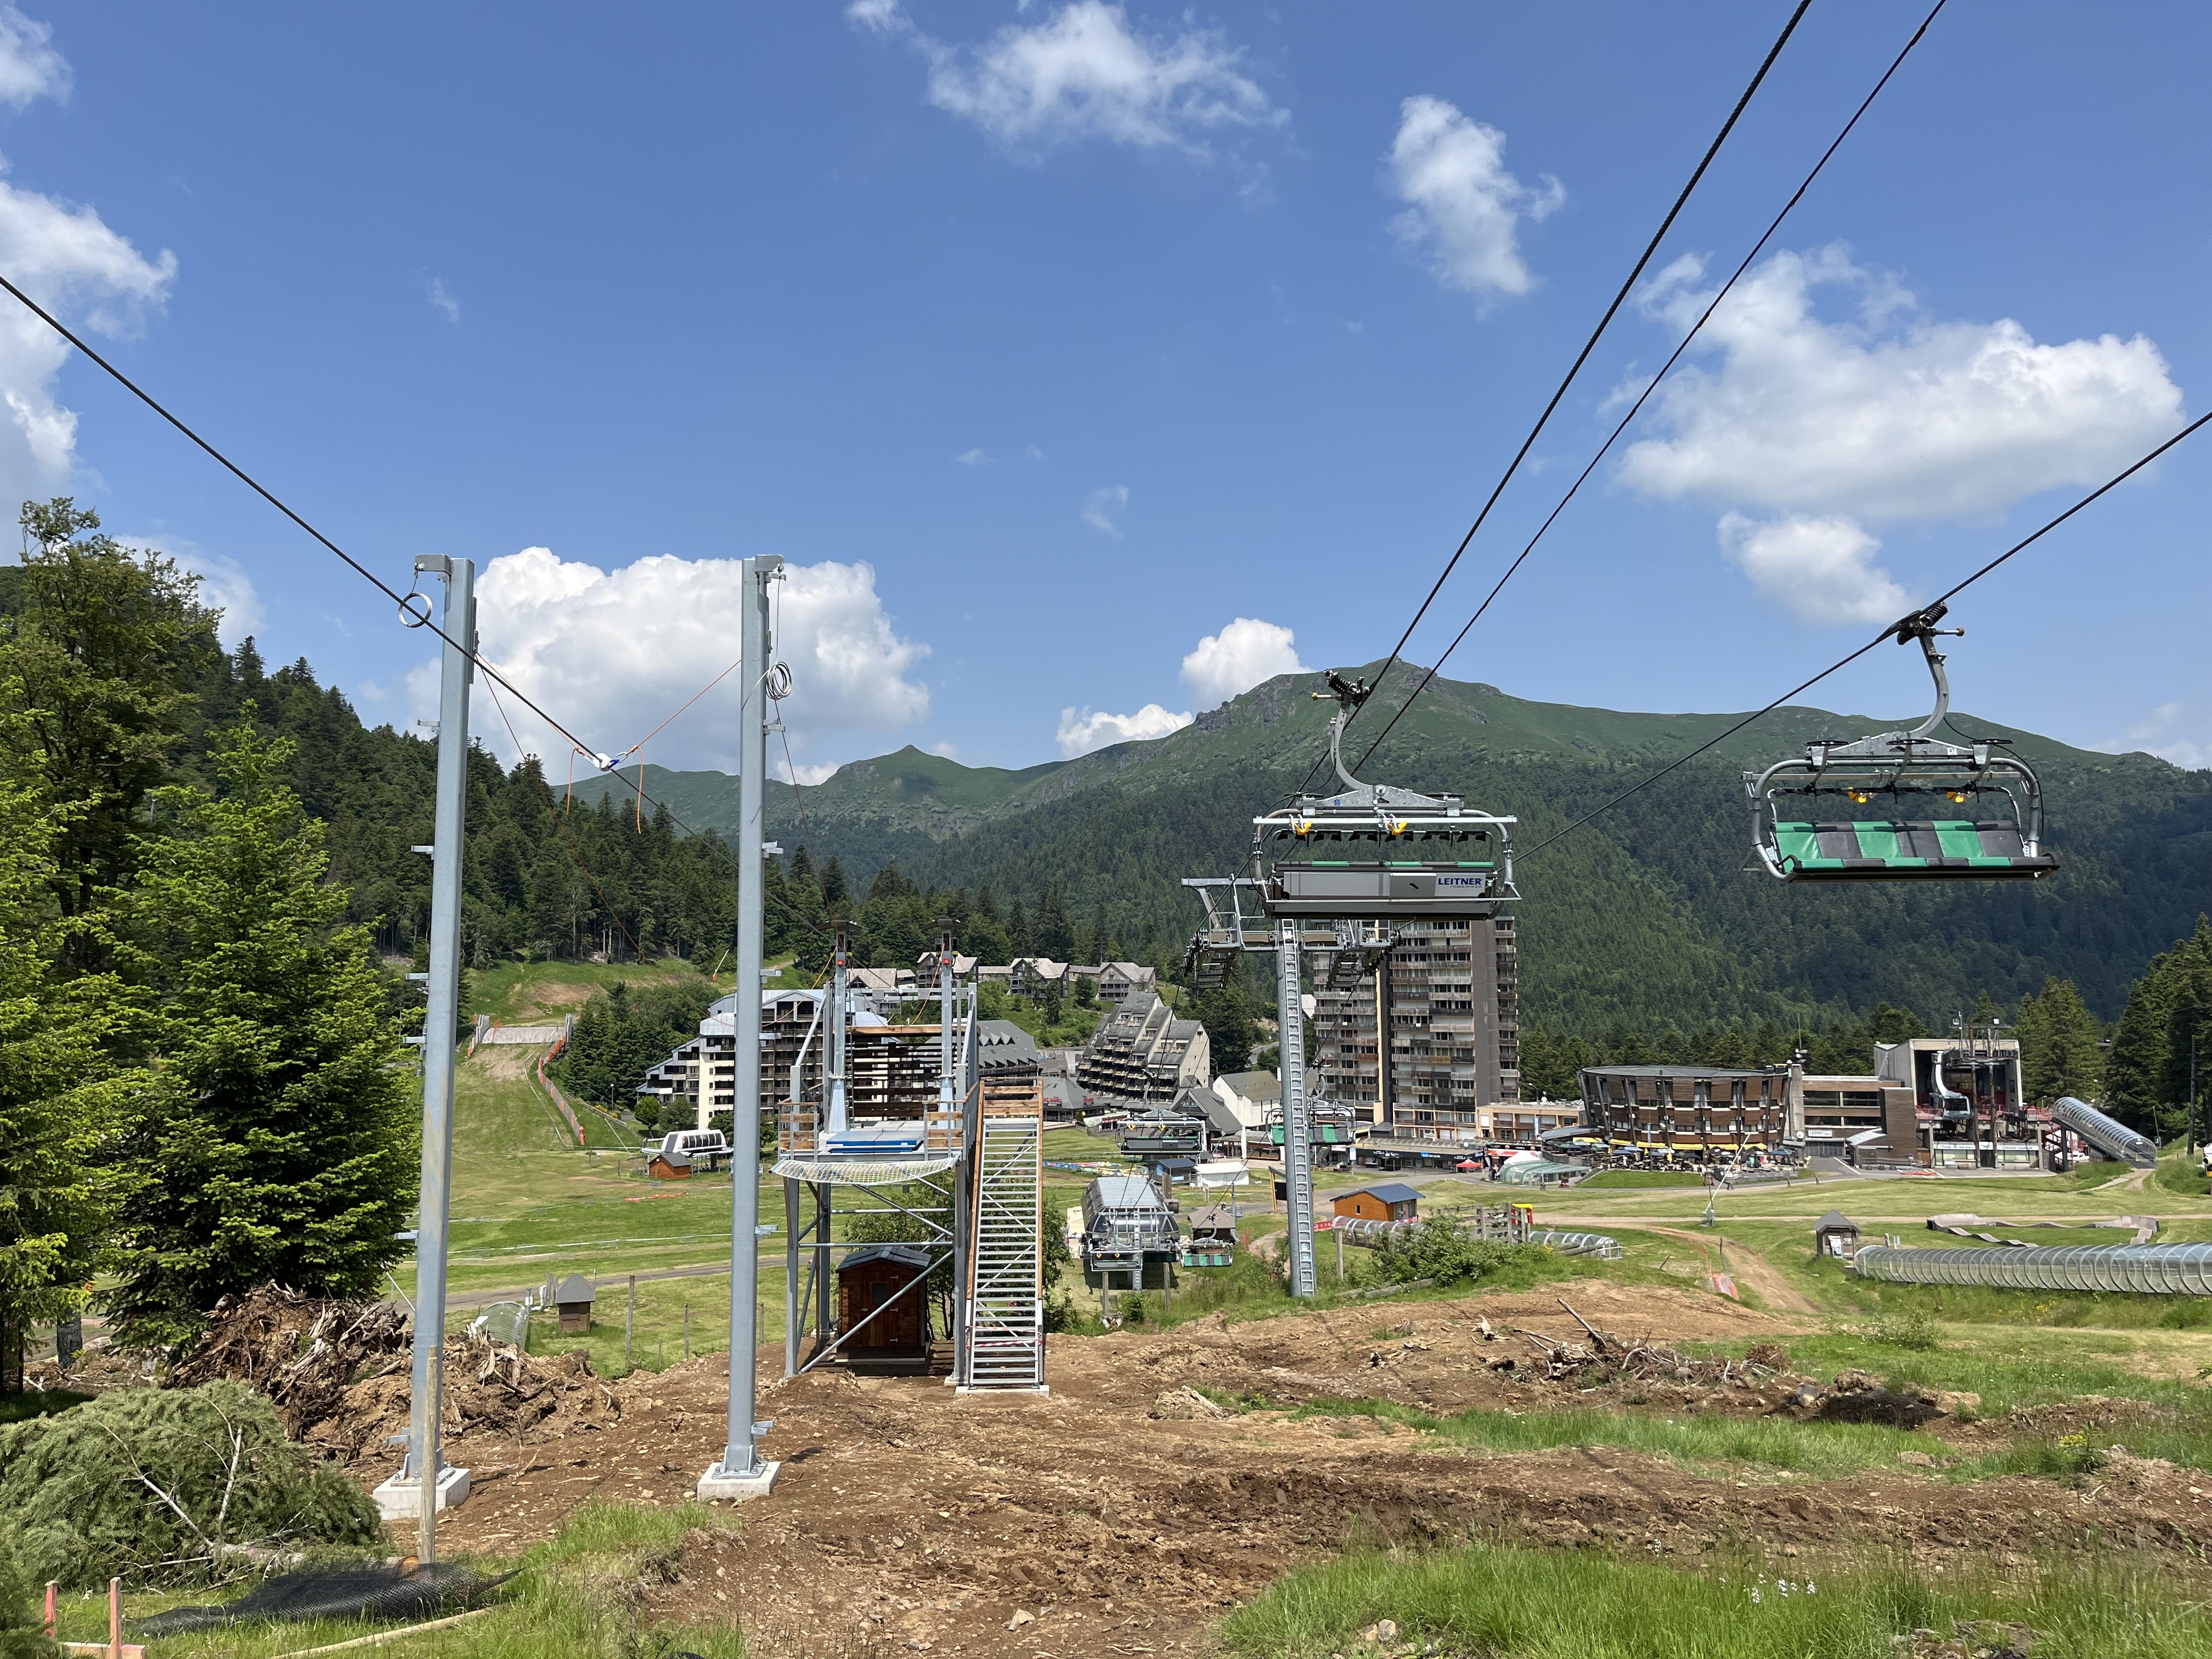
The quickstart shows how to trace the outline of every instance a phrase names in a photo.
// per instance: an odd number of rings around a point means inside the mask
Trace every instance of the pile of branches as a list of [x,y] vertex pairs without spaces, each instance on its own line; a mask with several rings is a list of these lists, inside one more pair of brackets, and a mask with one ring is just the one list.
[[[249,1387],[266,1398],[290,1437],[349,1463],[385,1455],[385,1441],[405,1430],[410,1408],[412,1321],[397,1304],[378,1302],[319,1301],[272,1285],[218,1304],[201,1343],[168,1372],[168,1387],[194,1387],[218,1379]],[[536,1358],[479,1335],[448,1338],[443,1358],[443,1437],[450,1442],[476,1432],[514,1440],[611,1425],[619,1419],[618,1401],[593,1375],[587,1355],[579,1351],[552,1358]]]
[[28,1569],[32,1577],[88,1589],[118,1575],[152,1583],[193,1582],[262,1565],[306,1546],[370,1546],[382,1533],[377,1510],[359,1486],[331,1465],[289,1440],[269,1402],[234,1383],[218,1382],[191,1389],[114,1390],[66,1412],[0,1428],[0,1557]]
[[404,1369],[412,1340],[411,1320],[401,1307],[390,1303],[319,1300],[272,1284],[218,1303],[200,1344],[168,1371],[165,1386],[190,1389],[220,1380],[245,1385],[268,1399],[290,1438],[305,1438],[310,1428],[344,1413],[349,1389],[364,1376],[380,1373],[397,1361]]
[[[587,1354],[580,1350],[543,1358],[478,1337],[449,1339],[445,1350],[441,1437],[450,1443],[473,1434],[516,1441],[556,1438],[569,1433],[611,1428],[620,1422],[620,1401],[593,1373]],[[412,1393],[404,1358],[349,1390],[345,1415],[310,1426],[307,1438],[349,1462],[376,1450],[386,1438],[405,1431]]]

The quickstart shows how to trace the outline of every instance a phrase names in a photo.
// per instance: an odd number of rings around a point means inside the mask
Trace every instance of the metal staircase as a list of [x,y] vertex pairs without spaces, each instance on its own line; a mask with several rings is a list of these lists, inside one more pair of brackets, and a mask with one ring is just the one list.
[[1038,1390],[1044,1387],[1042,1183],[1042,1091],[1033,1080],[1013,1087],[986,1085],[973,1169],[974,1243],[967,1258],[970,1281],[965,1304],[969,1325],[963,1387],[977,1390]]

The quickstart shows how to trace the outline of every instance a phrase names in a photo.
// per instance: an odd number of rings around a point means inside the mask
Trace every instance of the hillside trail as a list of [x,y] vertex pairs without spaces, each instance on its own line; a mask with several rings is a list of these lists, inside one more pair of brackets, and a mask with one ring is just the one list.
[[[1616,1218],[1611,1224],[1616,1227],[1629,1228],[1704,1248],[1716,1243],[1723,1243],[1728,1270],[1735,1279],[1758,1291],[1771,1310],[1816,1316],[1820,1310],[1758,1252],[1723,1235],[1659,1225]],[[1595,1219],[1580,1224],[1598,1225]]]

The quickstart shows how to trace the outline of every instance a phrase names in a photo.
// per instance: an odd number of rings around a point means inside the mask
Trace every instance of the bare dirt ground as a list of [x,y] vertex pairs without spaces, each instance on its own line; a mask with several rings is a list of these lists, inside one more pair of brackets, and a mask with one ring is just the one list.
[[[763,1356],[760,1413],[776,1419],[765,1449],[784,1467],[772,1493],[742,1508],[737,1535],[695,1533],[674,1580],[648,1588],[648,1613],[684,1621],[739,1617],[762,1654],[811,1656],[929,1652],[1022,1659],[1207,1650],[1210,1622],[1294,1564],[1358,1540],[1447,1541],[1478,1533],[1559,1546],[1604,1545],[1684,1562],[1745,1542],[1793,1555],[1801,1544],[1902,1553],[1931,1567],[2101,1536],[2184,1553],[2212,1521],[2211,1481],[2163,1463],[2121,1459],[2082,1488],[2016,1478],[1955,1486],[1922,1467],[1826,1482],[1778,1474],[1704,1477],[1668,1462],[1591,1447],[1497,1455],[1450,1449],[1370,1416],[1296,1418],[1281,1408],[1222,1412],[1200,1389],[1287,1407],[1322,1397],[1382,1398],[1434,1411],[1553,1408],[1589,1402],[1571,1382],[1546,1382],[1517,1327],[1568,1340],[1583,1334],[1551,1292],[1525,1293],[1054,1341],[1050,1396],[957,1396],[939,1379],[864,1378],[832,1371],[783,1382],[777,1356]],[[722,1447],[726,1370],[711,1358],[604,1385],[605,1409],[557,1413],[525,1430],[487,1418],[459,1436],[450,1454],[473,1469],[477,1492],[441,1529],[455,1547],[507,1553],[550,1535],[585,1500],[678,1504]],[[1733,1338],[1781,1342],[1807,1325],[1691,1291],[1581,1285],[1576,1309],[1601,1328],[1659,1341]],[[1654,1389],[1654,1408],[1769,1410],[1755,1383],[1668,1395]],[[371,1453],[354,1467],[365,1482],[387,1473]],[[1507,1352],[1521,1356],[1516,1376],[1490,1364]]]

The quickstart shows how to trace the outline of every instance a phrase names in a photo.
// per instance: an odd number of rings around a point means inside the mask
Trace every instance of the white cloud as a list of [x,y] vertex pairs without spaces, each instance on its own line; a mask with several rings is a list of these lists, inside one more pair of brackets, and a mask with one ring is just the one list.
[[452,295],[441,276],[433,276],[427,285],[426,296],[432,306],[444,313],[451,323],[458,325],[461,319],[461,307],[458,298]]
[[1082,516],[1085,521],[1101,532],[1118,538],[1121,534],[1115,516],[1128,502],[1130,492],[1127,485],[1114,485],[1101,488],[1091,494],[1083,510]]
[[240,564],[228,556],[209,552],[188,539],[157,534],[154,536],[118,536],[116,539],[125,545],[165,554],[180,567],[199,577],[199,603],[223,612],[217,631],[223,646],[234,648],[243,638],[260,632],[267,616],[252,580]]
[[838,763],[833,763],[787,764],[781,757],[772,757],[769,769],[787,781],[810,787],[823,783],[839,769]]
[[1193,723],[1194,714],[1170,712],[1158,703],[1148,703],[1133,714],[1121,714],[1066,707],[1062,710],[1055,738],[1063,757],[1073,758],[1115,744],[1164,738]]
[[[1897,283],[1853,264],[1840,246],[1808,254],[1778,253],[1745,277],[1705,325],[1697,347],[1718,364],[1680,370],[1656,398],[1656,413],[1670,434],[1632,444],[1620,465],[1625,481],[1650,494],[1804,513],[1844,513],[1876,520],[1992,514],[2045,488],[2101,482],[2180,422],[2183,398],[2155,345],[2141,336],[2038,344],[2017,321],[1930,323]],[[1641,299],[1645,310],[1685,330],[1710,301],[1698,261],[1680,260]],[[1831,323],[1814,313],[1815,292],[1826,287],[1856,298],[1856,316]]]
[[957,462],[966,466],[974,467],[988,464],[991,459],[984,450],[979,448],[973,448],[955,457]]
[[1180,677],[1203,708],[1212,708],[1278,675],[1309,672],[1296,653],[1292,629],[1252,617],[1237,617],[1215,635],[1205,636],[1182,661]]
[[2177,701],[2158,706],[2146,720],[2131,726],[2122,735],[2092,746],[2111,752],[2149,752],[2186,769],[2212,769],[2212,713],[2203,707]]
[[1547,174],[1541,190],[1523,185],[1504,165],[1504,135],[1495,127],[1468,118],[1454,105],[1436,97],[1420,95],[1407,98],[1389,161],[1392,193],[1410,206],[1391,223],[1401,242],[1425,253],[1439,284],[1484,295],[1524,294],[1534,283],[1516,243],[1521,216],[1540,221],[1564,204],[1565,192],[1559,180]]
[[1802,621],[1813,624],[1887,623],[1910,611],[1913,602],[1886,570],[1870,562],[1881,544],[1854,520],[1843,516],[1795,516],[1762,523],[1730,512],[1719,521],[1718,534],[1723,551],[1747,574],[1758,589],[1785,605]]
[[[586,740],[613,754],[640,740],[727,667],[735,655],[742,583],[738,560],[653,556],[610,571],[536,547],[493,560],[478,576],[479,629],[484,655],[518,686]],[[912,674],[928,647],[898,635],[884,611],[871,565],[827,562],[792,567],[772,597],[780,630],[775,655],[791,667],[793,691],[781,707],[795,758],[843,734],[892,732],[927,718],[931,694]],[[645,757],[665,766],[736,769],[737,675],[732,673],[647,745]],[[545,758],[550,775],[565,776],[568,744],[507,699],[506,711],[525,746]],[[514,744],[479,679],[473,728],[509,760]],[[425,662],[410,680],[420,711],[435,709],[435,664]]]
[[0,4],[0,100],[20,111],[41,96],[65,101],[72,88],[70,65],[51,46],[52,26],[27,18],[14,4]]
[[[42,306],[95,333],[119,338],[137,333],[146,314],[162,305],[176,273],[176,257],[167,251],[149,262],[88,206],[72,209],[56,198],[21,190],[0,179],[0,269]],[[0,492],[16,501],[69,483],[74,464],[76,416],[54,400],[54,379],[70,352],[65,342],[28,312],[9,301],[0,310],[0,398],[7,412],[0,430]]]
[[1279,127],[1287,118],[1246,71],[1243,55],[1220,32],[1188,26],[1171,37],[1152,37],[1132,27],[1124,8],[1099,0],[1074,0],[1044,21],[1006,24],[980,46],[961,47],[939,41],[918,29],[895,0],[854,0],[846,15],[870,33],[905,37],[928,64],[927,97],[939,109],[969,120],[994,138],[1018,151],[1037,154],[1058,143],[1095,137],[1143,148],[1173,147],[1200,156],[1208,153],[1207,136],[1230,131]]

